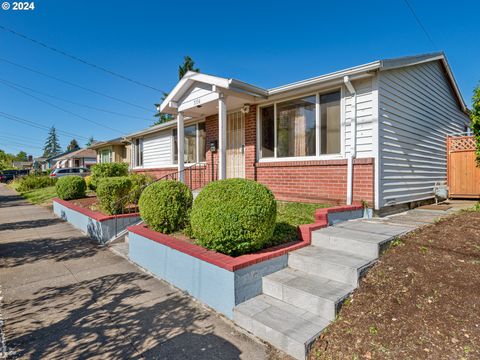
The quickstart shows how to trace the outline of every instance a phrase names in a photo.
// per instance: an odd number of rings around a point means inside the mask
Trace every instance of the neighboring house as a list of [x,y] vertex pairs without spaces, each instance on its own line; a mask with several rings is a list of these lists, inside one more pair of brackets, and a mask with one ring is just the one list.
[[52,169],[54,169],[58,163],[58,159],[61,158],[69,153],[68,151],[57,155],[46,158],[42,158],[44,159],[40,162],[42,171],[46,171]]
[[[469,122],[466,107],[447,61],[443,53],[429,54],[377,61],[271,89],[265,89],[236,80],[190,72],[183,77],[160,106],[160,112],[175,115],[175,120],[140,131],[125,137],[132,141],[132,170],[139,172],[149,172],[157,177],[177,171],[185,175],[189,164],[200,163],[208,169],[207,174],[214,168],[216,178],[241,177],[258,181],[268,186],[279,199],[294,201],[344,203],[366,201],[377,210],[393,205],[405,204],[433,198],[434,181],[446,179],[446,135],[465,132]],[[210,144],[217,150],[212,154]],[[183,141],[177,142],[177,133]]]
[[89,148],[96,151],[97,162],[100,163],[121,162],[130,163],[130,143],[126,140],[120,137],[106,141],[102,141],[93,143]]
[[96,163],[96,151],[88,148],[86,149],[81,149],[63,154],[55,158],[55,165],[51,168],[83,167],[89,168]]
[[28,170],[32,169],[33,165],[33,161],[14,161],[13,163],[12,161],[12,166],[17,169]]
[[33,159],[33,169],[36,171],[46,171],[46,169],[44,169],[46,162],[47,158],[45,157],[39,157]]

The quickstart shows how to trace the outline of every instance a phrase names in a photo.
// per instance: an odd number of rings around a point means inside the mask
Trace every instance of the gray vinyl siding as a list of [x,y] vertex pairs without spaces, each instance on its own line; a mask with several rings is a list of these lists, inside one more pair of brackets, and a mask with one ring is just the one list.
[[379,144],[380,170],[379,187],[380,207],[431,198],[433,197],[433,187],[436,180],[446,180],[446,135],[463,132],[469,118],[461,110],[439,61],[436,61],[408,67],[383,71],[379,75]]
[[[367,79],[353,82],[357,94],[357,110],[356,149],[357,153],[356,156],[360,158],[373,157],[373,150],[372,146],[373,142],[372,138],[373,130],[373,125],[372,121],[373,117],[373,107],[372,84],[372,79]],[[345,91],[345,153],[349,155],[351,146],[351,120],[353,115],[352,106],[352,96],[348,94],[348,91]]]
[[147,135],[143,138],[143,168],[158,168],[172,165],[172,130],[171,129],[158,132],[153,134]]

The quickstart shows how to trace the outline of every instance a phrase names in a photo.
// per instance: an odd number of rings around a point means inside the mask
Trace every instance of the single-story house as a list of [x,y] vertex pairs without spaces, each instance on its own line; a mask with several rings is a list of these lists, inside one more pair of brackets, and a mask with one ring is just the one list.
[[138,172],[148,172],[158,177],[177,171],[184,180],[188,167],[194,164],[205,166],[212,179],[236,177],[256,180],[268,186],[279,199],[292,201],[346,203],[365,201],[377,211],[396,205],[403,207],[434,197],[434,183],[446,179],[446,135],[465,132],[469,124],[468,111],[443,52],[381,60],[273,88],[266,89],[234,79],[189,72],[177,84],[160,106],[160,112],[174,115],[174,120],[126,136],[132,143],[131,169]]
[[97,163],[102,163],[121,162],[130,163],[130,143],[122,137],[117,138],[106,141],[101,141],[93,143],[89,148],[96,151]]
[[32,169],[33,167],[33,161],[13,161],[12,164],[13,167],[17,169],[28,170]]
[[80,149],[75,151],[69,152],[55,158],[56,162],[52,168],[59,168],[80,167],[84,167],[89,168],[96,163],[97,156],[96,155],[96,151],[88,148],[86,149]]
[[52,169],[54,169],[58,163],[58,159],[62,158],[71,152],[67,151],[50,157],[45,158],[41,158],[40,162],[42,171],[46,171]]

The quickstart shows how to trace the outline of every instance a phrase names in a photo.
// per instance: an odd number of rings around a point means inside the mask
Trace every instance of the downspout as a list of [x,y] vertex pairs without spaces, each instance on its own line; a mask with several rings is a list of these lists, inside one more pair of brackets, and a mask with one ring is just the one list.
[[352,115],[350,128],[351,136],[351,142],[350,151],[347,157],[347,197],[346,201],[347,205],[351,205],[353,201],[353,161],[356,156],[356,127],[357,123],[356,119],[357,115],[357,96],[356,91],[351,82],[349,77],[345,75],[344,82],[346,87],[352,96]]

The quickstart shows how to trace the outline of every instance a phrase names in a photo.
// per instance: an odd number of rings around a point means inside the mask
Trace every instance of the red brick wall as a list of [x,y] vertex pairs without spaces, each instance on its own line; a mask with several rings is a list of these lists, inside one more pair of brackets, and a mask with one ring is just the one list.
[[[344,204],[346,200],[347,174],[347,160],[323,160],[321,161],[283,162],[257,163],[257,180],[271,189],[279,200],[307,202],[324,202],[338,204]],[[374,181],[373,158],[354,160],[354,178],[353,201],[358,202],[364,200],[373,205]]]
[[[256,106],[250,106],[250,112],[245,115],[245,178],[255,180],[268,186],[279,200],[309,202],[325,202],[337,204],[344,204],[346,200],[347,172],[347,160],[323,160],[294,162],[290,161],[281,162],[261,163],[256,163],[256,122],[257,112]],[[358,202],[364,200],[373,206],[374,188],[374,162],[372,158],[354,160],[354,178],[353,201]],[[207,151],[206,156],[207,170],[201,175],[211,181],[212,160],[209,145],[211,141],[218,140],[218,115],[213,115],[206,118]],[[176,171],[175,168],[162,169],[141,170],[137,172],[148,172],[157,178]],[[218,150],[214,155],[213,159],[214,179],[218,179]]]

